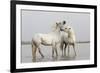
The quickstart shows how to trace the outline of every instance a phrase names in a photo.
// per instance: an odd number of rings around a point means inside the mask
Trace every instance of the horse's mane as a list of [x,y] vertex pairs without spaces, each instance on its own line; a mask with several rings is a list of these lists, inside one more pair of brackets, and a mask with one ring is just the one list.
[[58,27],[57,24],[60,24],[56,22],[56,23],[51,26],[53,27],[51,27],[54,32],[57,28]]

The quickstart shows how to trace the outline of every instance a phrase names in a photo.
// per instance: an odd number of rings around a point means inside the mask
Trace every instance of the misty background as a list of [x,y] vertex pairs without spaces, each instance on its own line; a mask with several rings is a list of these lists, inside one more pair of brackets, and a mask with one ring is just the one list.
[[67,25],[73,26],[71,27],[74,29],[76,36],[76,40],[79,41],[90,41],[90,14],[85,12],[86,13],[80,12],[64,12],[56,11],[58,12],[50,11],[44,11],[28,10],[21,10],[21,31],[22,29],[21,35],[22,41],[31,41],[33,36],[35,35],[33,34],[40,33],[48,33],[52,31],[52,25],[56,23],[57,22],[65,20]]

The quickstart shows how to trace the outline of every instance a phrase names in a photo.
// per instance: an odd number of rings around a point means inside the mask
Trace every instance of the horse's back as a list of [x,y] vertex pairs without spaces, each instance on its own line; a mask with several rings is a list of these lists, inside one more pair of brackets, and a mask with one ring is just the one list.
[[35,34],[32,38],[33,41],[37,43],[40,43],[41,41],[41,39],[40,34]]
[[39,42],[44,45],[51,45],[53,38],[50,34],[43,34],[37,33],[39,34],[35,34],[33,38],[36,42]]

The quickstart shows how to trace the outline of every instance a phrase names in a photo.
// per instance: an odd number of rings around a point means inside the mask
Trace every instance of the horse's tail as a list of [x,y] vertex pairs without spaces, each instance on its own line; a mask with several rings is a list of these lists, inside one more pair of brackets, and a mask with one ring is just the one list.
[[34,42],[32,38],[31,45],[33,49],[34,45],[35,47]]
[[44,57],[44,56],[41,51],[39,47],[38,45],[37,47],[37,43],[32,39],[32,44],[31,42],[32,48],[32,54],[33,58],[36,58],[36,54],[37,48],[39,52],[42,57]]
[[34,43],[33,38],[31,43],[32,47],[32,55],[33,59],[36,59],[36,50],[37,50],[35,42]]

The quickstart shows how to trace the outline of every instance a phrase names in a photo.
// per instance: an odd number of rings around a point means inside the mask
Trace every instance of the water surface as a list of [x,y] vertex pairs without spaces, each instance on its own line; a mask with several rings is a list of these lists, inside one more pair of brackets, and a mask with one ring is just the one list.
[[[41,51],[45,57],[43,58],[41,58],[41,56],[37,50],[37,55],[36,62],[40,62],[55,61],[62,61],[77,60],[86,60],[90,59],[90,43],[80,43],[82,44],[79,43],[77,44],[76,45],[76,51],[77,55],[78,56],[74,57],[74,52],[72,48],[70,50],[70,56],[69,57],[67,56],[63,56],[62,58],[61,54],[61,50],[59,49],[57,49],[59,57],[58,55],[57,59],[56,57],[52,58],[52,48],[49,46],[50,47],[46,46],[41,46]],[[32,49],[30,44],[26,45],[22,45],[21,52],[21,62],[24,63],[29,63],[33,62],[32,59]],[[66,49],[66,53],[67,55],[67,51]]]

